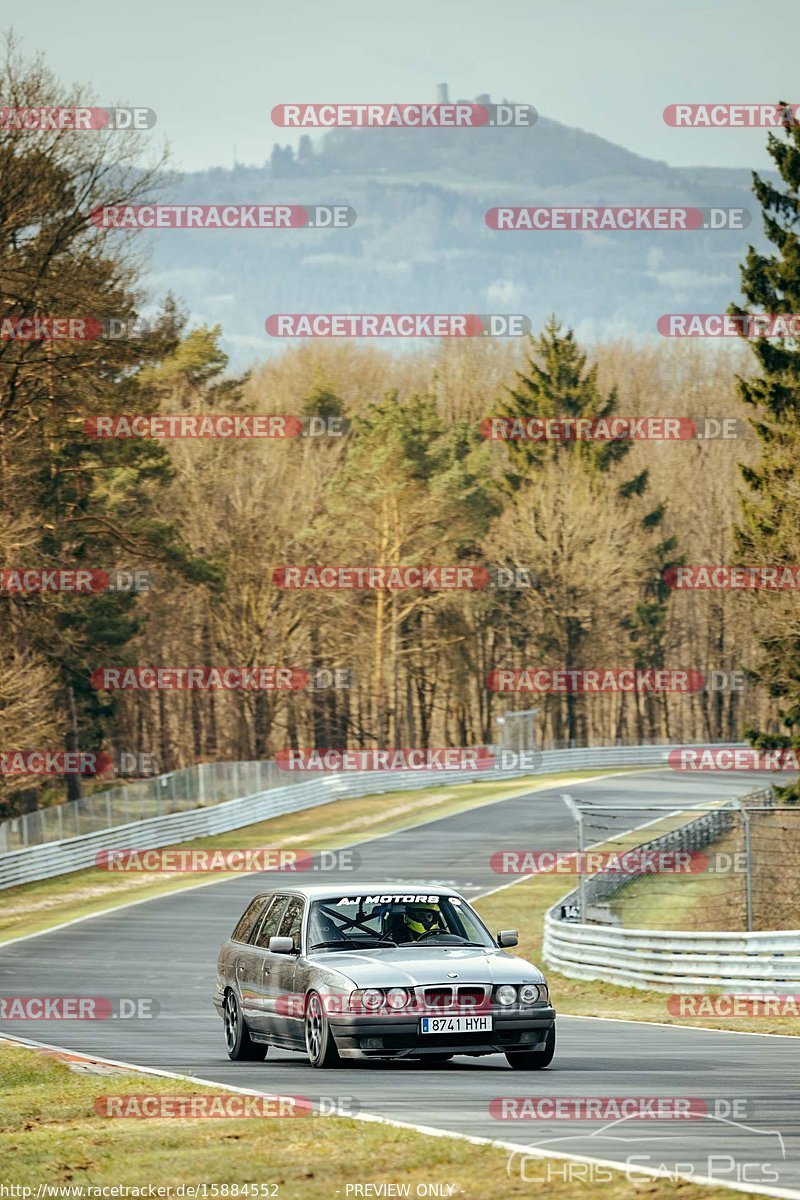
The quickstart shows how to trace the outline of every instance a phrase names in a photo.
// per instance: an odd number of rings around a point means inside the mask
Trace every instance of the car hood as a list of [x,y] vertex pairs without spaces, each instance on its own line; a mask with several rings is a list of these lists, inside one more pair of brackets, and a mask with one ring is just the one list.
[[[334,970],[350,978],[357,987],[389,987],[441,984],[545,982],[542,973],[525,959],[505,953],[501,950],[451,946],[425,949],[412,946],[400,946],[366,952],[350,951],[325,951],[313,956],[312,961],[322,968]],[[457,979],[448,979],[448,973],[456,973]]]

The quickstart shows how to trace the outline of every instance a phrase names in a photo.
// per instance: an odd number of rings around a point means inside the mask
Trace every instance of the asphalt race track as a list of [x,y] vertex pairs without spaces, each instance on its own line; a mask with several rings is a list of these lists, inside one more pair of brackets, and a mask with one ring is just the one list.
[[[156,1019],[4,1022],[2,1031],[81,1052],[269,1093],[338,1098],[339,1105],[411,1123],[613,1162],[667,1167],[760,1191],[800,1197],[800,1040],[560,1016],[556,1057],[551,1068],[537,1074],[511,1071],[503,1057],[460,1058],[436,1067],[417,1063],[349,1064],[334,1071],[314,1072],[301,1054],[271,1050],[265,1063],[231,1063],[225,1053],[221,1023],[211,1004],[217,952],[252,894],[287,882],[284,875],[245,876],[138,904],[0,948],[0,993],[4,995],[154,997],[161,1008]],[[505,882],[488,865],[491,852],[509,846],[559,850],[574,846],[574,824],[561,799],[563,785],[449,817],[358,845],[359,869],[341,876],[346,892],[357,880],[435,882],[456,886],[472,898]],[[501,1096],[572,1097],[689,1097],[706,1099],[711,1117],[685,1121],[628,1120],[613,1126],[583,1121],[500,1121],[489,1115],[490,1100]],[[701,804],[763,786],[768,777],[752,775],[678,775],[665,769],[570,784],[570,794],[595,801],[630,805],[632,826],[655,816],[637,809],[643,803]],[[531,1180],[544,1179],[542,1164],[519,1155],[508,1169]]]

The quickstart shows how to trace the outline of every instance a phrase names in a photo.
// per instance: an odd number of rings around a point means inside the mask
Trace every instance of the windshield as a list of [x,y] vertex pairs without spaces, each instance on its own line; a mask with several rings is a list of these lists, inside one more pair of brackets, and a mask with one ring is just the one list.
[[383,894],[377,895],[354,895],[313,902],[309,918],[307,941],[309,951],[317,949],[357,949],[418,943],[432,945],[475,945],[485,948],[494,948],[494,942],[469,905],[462,898],[433,894]]

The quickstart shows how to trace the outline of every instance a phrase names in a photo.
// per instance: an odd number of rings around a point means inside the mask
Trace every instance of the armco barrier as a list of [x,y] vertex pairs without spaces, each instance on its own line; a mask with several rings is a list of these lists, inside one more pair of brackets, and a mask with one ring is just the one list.
[[[763,932],[725,932],[650,930],[561,920],[561,906],[575,904],[579,889],[573,889],[544,914],[543,962],[569,978],[609,982],[620,985],[674,993],[705,991],[744,994],[800,994],[800,930]],[[732,807],[723,807],[637,847],[642,850],[694,850],[704,847],[729,828],[735,811]],[[607,899],[631,880],[628,876],[609,877],[600,873],[584,880],[584,903]],[[770,804],[770,793],[761,791],[743,798],[744,803]]]
[[800,994],[800,931],[784,931],[744,933],[663,931],[565,923],[557,919],[552,908],[545,916],[543,956],[545,963],[569,978],[604,981],[632,987],[669,992],[707,991],[743,994]]
[[[93,866],[99,851],[111,849],[151,849],[226,832],[276,816],[330,803],[335,800],[401,790],[525,777],[530,771],[515,770],[403,772],[393,771],[318,774],[251,794],[207,806],[103,827],[91,833],[47,842],[0,854],[0,889]],[[537,774],[631,766],[664,766],[671,745],[643,745],[567,749],[542,752]]]

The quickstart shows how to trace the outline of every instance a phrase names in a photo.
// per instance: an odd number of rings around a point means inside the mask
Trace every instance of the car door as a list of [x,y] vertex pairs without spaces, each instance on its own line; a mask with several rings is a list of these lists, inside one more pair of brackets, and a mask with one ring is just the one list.
[[277,936],[292,938],[295,946],[295,954],[270,954],[270,982],[274,998],[268,1014],[268,1023],[275,1036],[299,1045],[305,1045],[303,997],[294,995],[294,981],[301,943],[301,935],[306,901],[302,896],[290,895],[279,925]]
[[276,956],[270,955],[267,949],[270,937],[275,936],[290,898],[285,894],[276,894],[269,903],[263,915],[256,925],[247,946],[237,947],[236,962],[236,975],[241,999],[243,1015],[253,1029],[262,1032],[267,1032],[267,1011],[270,987],[270,976],[271,962]]

